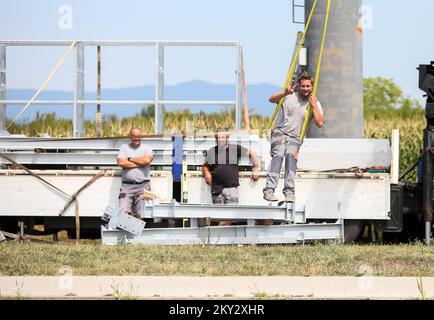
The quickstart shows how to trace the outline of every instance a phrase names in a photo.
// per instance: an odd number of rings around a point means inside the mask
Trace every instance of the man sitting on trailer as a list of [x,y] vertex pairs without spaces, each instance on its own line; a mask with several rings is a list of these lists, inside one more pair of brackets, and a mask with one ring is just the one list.
[[152,151],[148,146],[141,144],[141,136],[142,134],[140,128],[134,127],[130,130],[129,136],[132,143],[121,145],[117,158],[117,165],[122,168],[122,184],[119,195],[119,206],[123,209],[125,213],[132,215],[137,218],[140,218],[143,205],[143,201],[140,196],[142,195],[144,190],[151,190],[149,173],[150,169],[150,164],[153,159],[153,155]]
[[[311,104],[312,117],[317,127],[321,128],[324,124],[324,120],[322,108],[320,103],[312,92],[313,88],[313,79],[308,73],[302,73],[299,78],[296,84],[287,87],[282,91],[274,94],[269,98],[269,102],[278,104],[283,97],[284,101],[279,111],[277,118],[277,124],[272,132],[271,139],[271,160],[267,176],[266,186],[263,190],[263,198],[268,201],[279,201],[273,192],[278,184],[283,159],[285,158],[285,179],[283,191],[286,202],[295,202],[295,189],[294,180],[296,171],[298,156],[298,151],[301,145],[300,135],[301,127],[305,117],[308,104]],[[297,87],[299,88],[298,92],[294,92]]]
[[[239,160],[243,154],[249,156],[253,164],[254,169],[251,178],[255,181],[259,179],[259,163],[255,152],[238,144],[232,144],[228,143],[229,134],[224,130],[219,129],[215,136],[217,145],[207,151],[206,157],[206,161],[202,166],[203,175],[207,184],[211,186],[211,190],[212,200],[214,204],[238,204],[239,171]],[[220,221],[219,226],[231,225],[231,221]]]

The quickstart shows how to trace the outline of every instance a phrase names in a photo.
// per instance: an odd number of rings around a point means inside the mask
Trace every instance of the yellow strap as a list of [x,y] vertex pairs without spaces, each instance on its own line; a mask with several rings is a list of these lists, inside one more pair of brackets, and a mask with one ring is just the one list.
[[60,67],[65,61],[75,46],[77,42],[78,41],[73,41],[67,50],[53,70],[45,81],[34,95],[21,110],[14,119],[7,127],[6,129],[9,129],[16,121],[25,111],[33,102],[55,74]]
[[[306,34],[308,29],[318,0],[315,0],[310,13],[301,39],[299,43],[290,66],[284,86],[284,90],[289,85],[294,74],[298,59],[299,53],[304,42]],[[275,109],[273,114],[269,123],[269,128],[271,129],[273,125],[276,116],[284,100],[284,98],[282,98]]]
[[[322,59],[324,46],[325,42],[326,32],[327,28],[330,9],[331,0],[328,0],[327,5],[326,13],[325,17],[322,37],[321,44],[316,70],[314,83],[313,88],[313,94],[316,95],[319,78],[320,72],[321,63]],[[308,105],[306,114],[303,125],[300,135],[300,142],[303,142],[309,123],[311,114],[312,114],[311,107],[309,103]]]

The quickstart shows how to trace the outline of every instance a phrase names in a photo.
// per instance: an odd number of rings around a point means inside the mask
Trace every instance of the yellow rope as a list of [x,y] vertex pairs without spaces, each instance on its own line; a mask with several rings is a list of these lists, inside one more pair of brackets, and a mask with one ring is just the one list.
[[[297,49],[295,53],[288,72],[284,87],[284,90],[289,85],[294,74],[297,63],[298,56],[305,39],[305,36],[309,27],[314,11],[315,8],[318,0],[315,0],[310,13],[301,39],[298,45]],[[276,116],[284,100],[284,98],[282,98],[275,109],[273,114],[269,123],[269,128],[271,129],[273,125]]]
[[[313,88],[313,95],[316,95],[319,78],[320,72],[321,63],[322,59],[324,46],[325,42],[326,32],[327,28],[330,9],[331,0],[328,0],[327,5],[325,18],[322,37],[320,50],[317,63]],[[302,129],[300,135],[300,141],[303,142],[309,123],[312,112],[310,104],[307,106],[307,110]]]

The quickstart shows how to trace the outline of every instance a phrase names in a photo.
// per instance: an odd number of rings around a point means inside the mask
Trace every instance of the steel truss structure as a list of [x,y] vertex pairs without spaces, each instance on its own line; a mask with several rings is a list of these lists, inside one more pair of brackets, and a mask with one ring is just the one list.
[[[112,245],[124,243],[145,244],[179,245],[194,244],[228,245],[243,244],[292,244],[309,242],[321,240],[332,240],[342,242],[344,238],[344,229],[343,219],[338,219],[334,222],[314,223],[305,223],[304,210],[291,203],[287,203],[283,206],[256,206],[180,204],[174,201],[170,204],[158,204],[152,202],[145,205],[142,214],[142,218],[151,218],[158,219],[169,218],[178,220],[188,218],[190,222],[188,227],[176,228],[140,228],[142,220],[133,218],[128,219],[121,209],[107,209],[104,218],[108,223],[101,226],[101,238],[103,244]],[[198,227],[199,218],[215,220],[247,221],[247,225],[215,226]],[[267,220],[269,225],[260,225],[256,223],[261,220]]]

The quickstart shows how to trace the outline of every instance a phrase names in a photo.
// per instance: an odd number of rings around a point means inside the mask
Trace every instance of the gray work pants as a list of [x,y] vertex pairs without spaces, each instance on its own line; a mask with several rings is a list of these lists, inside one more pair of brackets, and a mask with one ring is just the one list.
[[238,202],[238,189],[237,187],[234,187],[230,188],[223,188],[221,193],[217,195],[212,195],[213,204],[237,204]]
[[146,181],[140,184],[122,184],[119,195],[119,207],[123,209],[125,213],[132,215],[137,218],[140,218],[143,207],[144,200],[139,197],[142,195],[144,190],[151,190],[150,181]]
[[271,144],[271,153],[272,159],[268,171],[266,185],[265,189],[271,189],[274,191],[278,185],[283,159],[285,159],[285,170],[283,194],[294,193],[295,189],[294,181],[297,167],[297,160],[294,155],[299,150],[299,142],[296,140],[284,135],[278,134],[273,134]]

